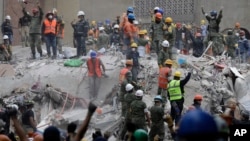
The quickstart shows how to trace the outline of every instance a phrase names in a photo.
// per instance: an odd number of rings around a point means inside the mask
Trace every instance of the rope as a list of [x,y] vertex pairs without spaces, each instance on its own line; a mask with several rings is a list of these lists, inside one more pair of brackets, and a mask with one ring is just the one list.
[[76,98],[74,97],[73,103],[71,109],[69,110],[73,110],[74,107],[76,102]]
[[63,107],[59,115],[63,115],[62,114],[64,111],[66,104],[68,100],[69,93],[67,93],[65,102],[64,103]]

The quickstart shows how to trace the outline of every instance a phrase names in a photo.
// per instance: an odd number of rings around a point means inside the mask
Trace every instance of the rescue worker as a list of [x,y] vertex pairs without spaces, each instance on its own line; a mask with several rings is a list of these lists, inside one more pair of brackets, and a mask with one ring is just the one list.
[[9,43],[12,44],[13,36],[13,31],[11,22],[11,18],[8,14],[5,18],[5,21],[2,23],[1,28],[2,35],[7,35],[9,39]]
[[74,30],[74,36],[77,42],[77,57],[79,57],[83,55],[86,56],[87,52],[86,51],[86,47],[85,40],[86,40],[89,29],[89,23],[85,20],[84,15],[85,17],[85,13],[82,11],[78,11],[78,14],[77,15],[79,20],[75,23],[74,22],[73,24],[74,20],[71,24]]
[[124,140],[125,135],[127,131],[127,129],[126,125],[131,122],[131,119],[130,106],[133,101],[136,100],[136,96],[133,94],[134,90],[134,86],[131,84],[129,82],[126,86],[126,94],[124,96],[124,100],[125,114],[125,118],[124,125],[122,129],[121,136],[120,134],[121,140]]
[[144,52],[142,53],[139,52],[140,57],[145,57],[143,56],[146,52],[146,48],[145,50],[146,47],[149,43],[150,42],[146,39],[145,39],[144,35],[145,37],[145,32],[142,30],[140,30],[139,33],[139,38],[137,40],[138,45],[138,49],[140,49]]
[[176,127],[181,117],[181,115],[183,108],[184,100],[184,96],[185,90],[184,92],[184,87],[190,79],[191,75],[191,72],[188,72],[187,76],[182,80],[180,80],[181,74],[181,72],[180,71],[176,71],[174,75],[174,79],[169,82],[168,85],[168,97],[170,101],[171,109],[171,116],[174,121],[175,121],[175,125]]
[[54,8],[52,9],[53,17],[56,21],[60,18],[62,19],[63,18],[58,16],[58,12],[56,8]]
[[195,36],[194,38],[192,34],[191,37],[191,38],[193,45],[193,51],[192,55],[195,57],[201,57],[204,51],[204,47],[202,34],[197,32],[195,35]]
[[162,22],[162,17],[161,13],[156,13],[155,16],[155,22],[153,22],[150,26],[150,31],[152,42],[151,50],[154,50],[157,54],[158,56],[159,54],[161,49],[160,44],[163,41],[165,32],[167,29],[167,28],[163,21]]
[[[29,34],[30,45],[31,49],[32,57],[34,59],[36,59],[36,48],[37,46],[37,50],[40,55],[41,58],[43,56],[42,52],[41,43],[41,28],[43,16],[43,12],[40,6],[39,1],[37,4],[37,8],[33,8],[32,10],[33,16],[31,16],[31,20]],[[24,13],[27,13],[25,8],[23,8]]]
[[134,11],[133,7],[129,6],[127,9],[126,13],[123,13],[122,18],[122,20],[119,26],[122,33],[123,33],[123,29],[125,25],[128,21],[128,16],[131,12],[132,15],[134,12]]
[[98,37],[96,46],[98,47],[96,47],[98,50],[102,48],[108,49],[107,48],[109,44],[109,37],[105,32],[104,30],[106,29],[103,27],[99,27],[99,36]]
[[235,35],[234,35],[232,30],[230,30],[227,32],[227,36],[225,40],[227,48],[227,52],[228,56],[232,58],[233,59],[235,59],[236,55],[235,52],[236,54],[236,49],[238,46],[238,39],[237,41],[238,37]]
[[139,54],[137,50],[137,46],[138,47],[136,43],[132,43],[131,46],[132,50],[131,48],[131,51],[127,54],[126,59],[132,59],[133,61],[133,65],[131,70],[132,74],[132,80],[135,82],[137,82],[137,76],[139,72],[140,65],[139,60]]
[[202,39],[206,39],[205,38],[207,35],[207,26],[205,20],[201,20],[200,25],[201,23],[200,27],[201,31]]
[[[122,40],[122,39],[119,29],[119,25],[117,24],[115,24],[113,28],[114,28],[114,32],[111,34],[109,43],[110,43],[111,46],[112,44],[115,45],[120,45]],[[120,51],[120,48],[117,49]]]
[[133,83],[132,80],[132,74],[130,70],[132,66],[132,62],[131,60],[127,60],[126,65],[127,67],[122,69],[120,73],[120,80],[121,84],[120,82],[121,88],[120,86],[119,101],[121,102],[122,106],[122,117],[125,117],[126,113],[126,104],[124,100],[124,96],[127,92],[126,89],[126,85],[129,83],[135,85],[134,81]]
[[158,11],[160,8],[158,7],[154,7],[153,11],[150,10],[151,18],[151,22],[155,22],[155,15]]
[[151,107],[149,111],[150,111],[151,119],[152,122],[149,134],[149,141],[155,141],[154,139],[157,135],[158,141],[164,141],[165,135],[165,129],[164,120],[165,116],[164,109],[162,106],[162,104],[163,100],[161,96],[160,97],[159,95],[154,98],[154,106]]
[[124,43],[126,46],[127,52],[131,51],[130,50],[130,48],[129,48],[132,43],[136,41],[135,40],[136,36],[137,36],[135,27],[133,23],[133,22],[135,19],[135,15],[131,13],[129,13],[128,16],[128,21],[124,24],[123,31]]
[[192,106],[196,107],[194,108],[197,109],[201,109],[201,103],[203,99],[202,95],[198,94],[196,94],[193,100],[193,102]]
[[[169,45],[169,50],[172,52],[174,45],[175,47],[176,33],[176,28],[174,24],[173,25],[173,21],[171,17],[167,17],[165,20],[165,24],[167,25],[167,31],[165,35],[165,38],[168,42],[169,40],[170,47]],[[173,60],[175,58],[171,52],[169,58]]]
[[10,56],[7,50],[7,49],[4,44],[0,44],[0,61],[8,61],[9,60],[9,56]]
[[236,22],[234,27],[233,30],[233,34],[238,37],[239,37],[239,34],[241,30],[241,27],[239,22]]
[[250,49],[248,41],[245,36],[245,32],[242,30],[241,29],[239,36],[240,37],[238,41],[238,45],[237,54],[236,54],[240,59],[241,63],[245,63],[246,62],[250,60],[248,60],[249,58],[249,53]]
[[112,25],[110,19],[106,19],[105,22],[104,29],[105,33],[109,35],[110,34],[112,33]]
[[192,36],[191,29],[192,31],[192,27],[189,23],[188,25],[184,27],[184,36],[185,34],[184,38],[184,42],[183,40],[184,45],[183,52],[184,55],[189,55],[189,51],[192,47],[193,46],[191,36]]
[[[105,67],[101,60],[97,57],[97,53],[94,51],[93,50],[90,54],[91,59],[90,57],[87,61],[87,64],[89,80],[89,89],[90,99],[97,98],[99,91],[101,78],[103,73],[104,75],[105,73]],[[102,66],[102,71],[101,69]]]
[[59,54],[62,54],[62,41],[64,37],[64,28],[65,24],[63,20],[62,21],[62,17],[58,16],[57,19],[57,28],[56,32],[57,30],[56,39],[56,43],[58,50]]
[[26,133],[26,134],[30,132],[34,133],[36,130],[36,126],[37,124],[35,118],[35,114],[33,110],[32,109],[34,106],[34,102],[32,101],[26,101],[25,104],[27,109],[26,110],[23,114],[22,117],[22,122],[24,129]]
[[57,21],[54,19],[53,14],[50,10],[46,15],[46,18],[43,23],[42,28],[43,35],[45,40],[46,44],[47,53],[48,57],[51,57],[51,48],[52,46],[52,50],[53,54],[52,59],[56,59],[57,55],[56,37],[57,29]]
[[12,58],[12,47],[10,43],[9,42],[8,36],[6,35],[4,35],[3,38],[4,43],[3,43],[6,48],[9,55],[8,60],[11,60]]
[[222,8],[223,10],[222,6],[218,16],[217,15],[217,11],[213,10],[210,12],[210,16],[206,13],[205,12],[202,6],[202,11],[203,15],[205,15],[208,22],[209,23],[208,27],[207,31],[208,29],[208,41],[213,41],[214,47],[213,45],[212,51],[214,56],[220,55],[223,52],[224,48],[223,44],[223,40],[218,40],[222,37],[221,36],[219,33],[219,29],[220,31],[219,25],[221,21],[222,17]]
[[[151,125],[151,124],[149,116],[149,112],[147,108],[146,103],[142,101],[143,97],[143,91],[141,90],[137,90],[135,94],[136,98],[137,99],[133,101],[130,106],[131,118],[132,123],[136,126],[136,129],[145,129],[143,130],[147,131],[146,122],[147,120],[148,124],[149,128]],[[146,120],[145,118],[146,116]]]
[[23,7],[22,13],[23,11],[23,15],[19,20],[18,25],[19,31],[21,35],[22,48],[23,47],[28,47],[29,45],[29,28],[31,21],[31,17],[28,12],[25,11]]
[[169,42],[166,40],[165,40],[161,43],[162,49],[158,55],[158,64],[159,68],[163,67],[166,60],[171,58],[169,56],[170,53],[171,55],[170,51],[171,52],[169,49]]
[[183,43],[184,31],[182,27],[181,23],[176,23],[176,35],[175,46],[177,49],[181,51],[182,50],[184,46]]
[[170,76],[171,78],[172,69],[171,71],[172,67],[173,61],[169,59],[165,60],[163,67],[161,67],[159,71],[158,82],[158,95],[161,95],[163,99],[163,103],[164,105],[162,106],[165,106],[165,104],[167,101],[167,89],[169,78]]

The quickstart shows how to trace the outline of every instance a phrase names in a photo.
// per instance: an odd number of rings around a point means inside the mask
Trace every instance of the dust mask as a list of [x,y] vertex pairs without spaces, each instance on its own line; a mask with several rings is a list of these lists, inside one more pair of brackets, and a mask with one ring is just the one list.
[[53,17],[54,16],[50,15],[49,14],[48,19],[52,19]]
[[132,48],[132,51],[136,51],[136,49],[134,48]]

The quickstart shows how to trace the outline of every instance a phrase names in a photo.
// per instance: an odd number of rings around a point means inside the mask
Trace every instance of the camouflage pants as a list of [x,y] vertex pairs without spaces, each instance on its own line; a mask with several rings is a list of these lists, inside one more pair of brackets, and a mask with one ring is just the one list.
[[212,47],[213,56],[216,56],[221,55],[224,50],[223,40],[219,33],[211,33],[207,36],[209,37],[209,41],[212,41],[213,42]]
[[35,55],[36,53],[36,49],[35,49],[37,46],[37,50],[40,54],[41,55],[42,55],[41,42],[41,35],[39,34],[30,34],[30,38],[29,41],[30,39],[30,44],[32,55]]
[[157,54],[157,56],[160,52],[162,48],[160,44],[161,44],[161,41],[157,40],[153,41],[152,42],[151,50],[154,50]]
[[163,141],[165,136],[165,131],[164,124],[158,125],[160,124],[152,124],[149,134],[149,141],[154,141],[154,137],[157,135],[159,136],[159,140],[157,141]]
[[22,47],[26,47],[24,46],[28,47],[29,45],[28,41],[29,43],[29,27],[27,26],[22,26],[21,29],[21,37]]
[[62,38],[60,37],[56,37],[56,43],[58,50],[59,54],[62,54]]

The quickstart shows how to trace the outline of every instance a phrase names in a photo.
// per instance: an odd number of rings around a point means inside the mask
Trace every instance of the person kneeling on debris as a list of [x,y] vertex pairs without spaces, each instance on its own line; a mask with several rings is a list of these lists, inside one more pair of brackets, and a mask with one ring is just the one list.
[[0,44],[0,61],[8,61],[10,56],[5,45],[4,44]]
[[160,69],[158,79],[158,95],[161,95],[163,99],[163,104],[164,102],[163,106],[165,105],[167,98],[166,89],[167,91],[168,82],[169,78],[171,75],[171,70],[172,72],[171,68],[173,63],[172,60],[168,59],[164,62],[164,66],[161,68]]
[[34,107],[34,102],[32,101],[27,101],[26,103],[25,101],[26,108],[27,108],[25,112],[23,113],[22,118],[22,122],[24,129],[26,133],[31,133],[29,132],[34,133],[36,130],[36,126],[35,115],[33,111],[32,112],[33,105]]
[[[105,67],[101,60],[97,57],[97,53],[94,51],[93,50],[90,54],[90,57],[92,57],[87,60],[88,73],[89,79],[89,89],[90,99],[95,98],[99,95],[98,94],[100,86],[100,82],[102,75],[102,71],[103,69],[103,73],[105,73]],[[102,70],[101,69],[102,66]]]
[[184,78],[186,79],[180,80],[181,74],[181,72],[177,71],[176,71],[174,75],[174,80],[171,80],[168,84],[168,96],[170,101],[171,107],[171,116],[174,121],[175,121],[175,125],[177,125],[181,117],[182,109],[183,111],[184,97],[184,87],[188,81],[189,81],[191,76],[191,72],[188,72],[188,75]]

